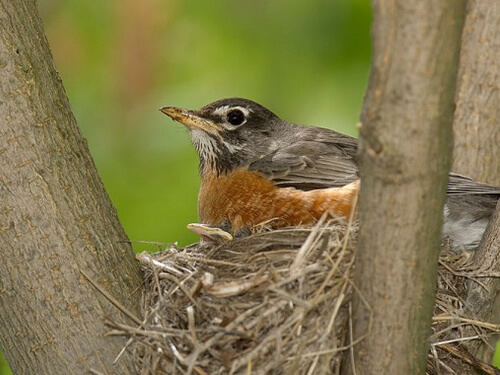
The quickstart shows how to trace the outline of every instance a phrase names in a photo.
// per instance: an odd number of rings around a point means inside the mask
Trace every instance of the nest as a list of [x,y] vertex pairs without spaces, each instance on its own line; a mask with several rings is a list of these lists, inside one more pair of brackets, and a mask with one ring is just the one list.
[[[138,374],[169,374],[180,373],[209,374],[243,373],[308,374],[326,374],[339,373],[347,352],[354,344],[349,333],[351,318],[351,297],[355,290],[352,284],[357,228],[339,221],[308,228],[297,228],[258,233],[221,245],[195,244],[180,250],[173,246],[152,256],[146,253],[139,255],[145,271],[144,319],[138,328],[110,322],[115,331],[130,337]],[[432,343],[428,363],[428,374],[462,374],[465,365],[489,373],[492,368],[470,355],[463,345],[466,328],[472,327],[476,333],[474,340],[498,331],[499,327],[476,321],[463,315],[463,280],[471,274],[462,274],[458,271],[465,263],[467,256],[444,251],[440,258],[438,288],[433,325]]]

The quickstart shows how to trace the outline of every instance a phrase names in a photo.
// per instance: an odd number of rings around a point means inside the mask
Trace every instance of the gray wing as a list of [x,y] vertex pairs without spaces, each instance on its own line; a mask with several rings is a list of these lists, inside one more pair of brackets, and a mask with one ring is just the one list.
[[[279,144],[273,149],[250,164],[249,169],[262,174],[279,186],[292,187],[303,190],[309,190],[333,187],[340,187],[359,179],[358,169],[356,164],[357,144],[357,139],[328,129],[309,127],[296,127],[291,124],[290,132],[293,136]],[[500,188],[476,182],[470,178],[454,173],[450,173],[447,193],[450,201],[459,196],[484,196],[478,200],[487,200],[489,204],[493,204],[500,198]]]
[[450,172],[447,195],[447,199],[444,211],[444,223],[443,232],[445,236],[450,238],[454,251],[465,249],[471,250],[477,247],[489,222],[491,215],[494,211],[498,200],[500,196],[500,187],[492,186],[476,182],[470,178],[456,174]]
[[330,130],[315,128],[308,128],[296,134],[295,138],[282,146],[250,164],[249,169],[261,173],[279,186],[292,187],[303,190],[309,190],[333,187],[340,187],[359,179],[355,158],[357,150],[357,139]]
[[500,187],[497,187],[477,182],[467,177],[454,173],[450,173],[449,178],[448,188],[447,192],[449,196],[468,195],[491,195],[492,197],[496,197],[497,200],[500,195]]

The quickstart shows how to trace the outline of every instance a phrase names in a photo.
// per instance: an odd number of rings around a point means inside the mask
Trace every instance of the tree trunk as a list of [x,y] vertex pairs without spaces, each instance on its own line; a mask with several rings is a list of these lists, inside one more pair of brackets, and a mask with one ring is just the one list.
[[[487,1],[468,0],[462,36],[460,62],[458,75],[456,99],[457,107],[454,120],[454,135],[455,141],[453,170],[481,181],[495,185],[500,185],[500,42],[500,4]],[[479,320],[500,324],[500,277],[483,277],[478,282],[473,279],[468,283],[469,288],[465,308],[467,314]],[[497,209],[491,220],[482,242],[472,258],[470,267],[481,274],[500,274],[500,204]],[[474,340],[468,342],[469,350],[486,362],[491,362],[494,347],[499,336],[489,338],[491,346],[482,345],[482,341]],[[474,336],[476,332],[471,328],[469,332],[470,336]]]
[[132,313],[139,317],[141,276],[131,247],[98,175],[85,141],[76,125],[69,103],[54,65],[34,0],[0,0],[0,207],[0,344],[14,374],[83,374],[92,369],[104,373],[130,374],[133,367],[126,353],[114,367],[112,362],[125,344],[124,339],[105,336],[106,330],[102,318],[107,315],[121,321],[126,317],[86,279],[86,274]]
[[457,107],[454,120],[454,135],[455,141],[453,170],[483,182],[498,186],[500,185],[500,59],[500,3],[481,0],[469,0],[467,4],[467,12],[462,37],[461,52],[457,88],[456,101]]
[[354,340],[365,336],[354,348],[353,362],[357,374],[425,374],[431,320],[435,297],[436,270],[441,240],[441,230],[447,179],[451,158],[451,130],[460,36],[465,5],[463,1],[451,0],[438,2],[430,0],[414,2],[403,0],[373,1],[373,58],[369,85],[365,100],[360,133],[360,171],[362,182],[360,201],[360,228],[354,284],[359,288],[359,294],[354,293]]
[[[500,203],[498,203],[494,214],[491,219],[478,250],[474,254],[472,260],[472,272],[485,275],[493,275],[490,277],[484,277],[477,280],[473,278],[468,283],[469,288],[465,305],[465,311],[467,315],[481,321],[500,324],[500,276],[500,234]],[[485,345],[481,340],[473,340],[467,343],[470,351],[478,357],[487,363],[491,363],[496,344],[500,337],[500,335],[490,336],[488,340],[490,345]],[[468,336],[473,336],[477,333],[470,326]]]

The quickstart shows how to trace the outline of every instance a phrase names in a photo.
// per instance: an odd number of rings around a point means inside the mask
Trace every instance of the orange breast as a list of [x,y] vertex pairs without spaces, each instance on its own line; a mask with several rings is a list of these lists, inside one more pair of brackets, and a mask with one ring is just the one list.
[[270,220],[272,227],[293,226],[312,223],[317,220],[328,210],[339,216],[348,216],[351,210],[352,202],[359,189],[359,183],[353,183],[341,188],[334,188],[315,190],[306,192],[292,188],[277,188],[273,183],[257,173],[243,169],[239,169],[228,174],[217,177],[204,173],[199,194],[198,207],[200,220],[204,223],[213,226],[221,226],[229,221],[231,225],[231,230],[234,234],[242,229],[249,228]]

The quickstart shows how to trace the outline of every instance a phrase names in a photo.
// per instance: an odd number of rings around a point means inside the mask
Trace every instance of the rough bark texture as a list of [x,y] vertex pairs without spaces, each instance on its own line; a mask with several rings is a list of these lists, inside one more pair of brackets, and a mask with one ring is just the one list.
[[457,107],[454,120],[454,137],[455,141],[453,170],[483,182],[495,185],[500,185],[500,57],[500,1],[469,0],[467,4],[467,12],[462,37],[461,51],[456,98]]
[[[468,316],[475,317],[477,320],[500,324],[500,218],[500,203],[498,203],[494,214],[491,219],[478,250],[474,254],[472,260],[472,267],[476,270],[480,270],[479,274],[490,275],[496,275],[496,277],[485,277],[478,280],[470,280],[466,303],[466,312]],[[500,337],[498,335],[489,338],[489,346],[478,340],[469,342],[469,350],[486,363],[490,363],[494,354],[495,346]],[[471,328],[470,337],[475,334]]]
[[115,367],[112,362],[125,343],[122,339],[104,336],[107,330],[102,321],[103,316],[112,317],[118,321],[128,319],[82,275],[82,271],[138,316],[141,278],[131,247],[97,173],[86,143],[77,126],[51,56],[34,0],[0,0],[0,289],[0,345],[15,374],[82,374],[94,369],[103,373],[127,374],[133,368],[126,353]]
[[[455,141],[453,170],[481,181],[495,185],[500,185],[500,15],[500,3],[481,0],[468,0],[462,36],[460,62],[458,76],[456,98],[457,106],[454,121],[454,137]],[[481,320],[500,324],[500,277],[485,278],[470,281],[466,307],[467,313]],[[481,245],[472,258],[471,267],[480,270],[482,274],[500,274],[500,204],[497,209],[483,238]],[[487,346],[476,340],[469,342],[469,349],[480,358],[489,363],[498,337],[492,337]],[[476,334],[471,331],[471,336]]]
[[464,1],[450,0],[437,2],[430,0],[410,2],[403,0],[373,1],[374,14],[372,70],[365,100],[360,133],[360,170],[362,181],[360,204],[360,230],[355,279],[360,294],[354,296],[354,339],[366,336],[354,349],[354,365],[358,374],[410,374],[425,373],[431,319],[435,294],[436,268],[440,245],[440,233],[447,178],[451,160],[451,129],[460,37],[464,10]]

